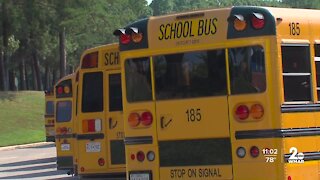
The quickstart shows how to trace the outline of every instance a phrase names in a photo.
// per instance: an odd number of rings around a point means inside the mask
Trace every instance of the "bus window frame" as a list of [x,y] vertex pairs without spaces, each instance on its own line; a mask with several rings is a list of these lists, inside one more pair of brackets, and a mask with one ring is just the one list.
[[[313,76],[312,71],[312,64],[313,62],[311,60],[312,56],[311,51],[311,44],[308,42],[310,41],[302,40],[297,41],[291,40],[283,40],[280,44],[279,42],[280,47],[281,57],[281,63],[282,67],[281,71],[282,81],[283,92],[282,90],[283,98],[283,104],[304,104],[308,103],[309,104],[314,102],[313,90],[313,86],[312,77]],[[293,73],[295,72],[284,73],[283,70],[284,65],[283,64],[283,54],[282,47],[304,47],[308,48],[309,58],[308,56],[309,62],[309,68],[310,72],[308,73]],[[310,100],[308,101],[303,101],[299,100],[293,101],[286,101],[285,96],[285,89],[284,76],[291,77],[289,76],[301,77],[305,76],[309,76],[310,92]]]
[[[99,71],[87,71],[82,74],[82,86],[80,87],[82,92],[81,95],[81,113],[94,113],[103,112],[104,110],[105,103],[104,100],[104,84],[103,80],[104,72],[99,70]],[[97,110],[84,110],[84,107],[86,107],[89,105],[83,105],[87,103],[83,100],[85,99],[84,97],[86,93],[85,92],[87,91],[84,91],[85,80],[85,76],[89,74],[99,74],[97,73],[101,74],[101,81],[102,85],[101,90],[101,95],[102,95],[100,99],[102,100],[101,109]]]
[[[314,44],[314,55],[315,71],[316,83],[317,99],[317,103],[320,103],[320,41],[316,41]],[[317,68],[317,64],[319,64],[319,74],[318,73]],[[319,51],[317,54],[317,50]],[[319,79],[318,78],[319,75]]]
[[[62,101],[57,101],[56,106],[56,121],[57,123],[61,123],[70,122],[72,120],[73,104],[72,100],[60,100]],[[70,116],[71,117],[67,120],[59,120],[59,103],[69,103],[66,105],[71,105],[67,108],[70,108],[70,112],[68,112]]]

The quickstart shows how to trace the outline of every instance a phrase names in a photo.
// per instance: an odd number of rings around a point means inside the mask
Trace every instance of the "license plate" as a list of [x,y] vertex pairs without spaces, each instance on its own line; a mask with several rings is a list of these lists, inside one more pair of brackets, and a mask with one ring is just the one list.
[[149,174],[130,174],[130,180],[149,180],[150,179]]
[[61,150],[64,151],[69,151],[70,149],[70,144],[61,144]]
[[100,152],[101,150],[101,143],[99,142],[89,142],[87,143],[86,144],[86,152]]

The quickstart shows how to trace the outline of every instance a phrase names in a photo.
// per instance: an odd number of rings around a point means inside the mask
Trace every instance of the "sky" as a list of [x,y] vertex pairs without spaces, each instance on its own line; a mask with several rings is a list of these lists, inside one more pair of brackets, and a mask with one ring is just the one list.
[[147,0],[147,1],[149,5],[152,1],[153,0]]

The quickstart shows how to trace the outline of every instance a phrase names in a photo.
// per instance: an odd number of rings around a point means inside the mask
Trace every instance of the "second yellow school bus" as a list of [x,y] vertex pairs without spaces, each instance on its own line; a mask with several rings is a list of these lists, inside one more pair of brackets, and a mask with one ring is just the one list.
[[125,141],[128,180],[213,179],[237,179],[244,180],[271,179],[295,180],[304,179],[319,179],[320,141],[320,78],[320,10],[315,10],[255,7],[232,7],[221,9],[213,9],[174,14],[140,20],[120,29],[116,30],[114,34],[119,36],[120,44],[120,55],[122,62],[122,75]]
[[78,174],[82,177],[125,177],[125,159],[123,138],[124,138],[123,128],[122,107],[122,102],[121,79],[120,69],[119,48],[118,44],[110,44],[89,49],[84,52],[81,58],[81,66],[79,72],[78,114],[77,119],[77,152]]
[[56,119],[55,125],[56,131],[55,140],[56,144],[57,160],[57,170],[67,170],[69,174],[76,174],[74,167],[76,163],[75,164],[76,142],[76,131],[75,127],[76,119],[76,113],[77,91],[77,72],[66,76],[62,78],[57,82],[55,86],[56,104]]

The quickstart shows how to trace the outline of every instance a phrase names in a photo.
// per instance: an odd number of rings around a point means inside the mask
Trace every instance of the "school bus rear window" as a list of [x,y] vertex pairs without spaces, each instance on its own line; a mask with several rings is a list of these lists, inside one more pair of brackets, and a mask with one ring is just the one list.
[[61,101],[57,102],[57,122],[67,122],[71,120],[72,112],[72,102],[70,101]]
[[265,66],[264,49],[260,46],[249,46],[247,47],[231,48],[228,50],[229,60],[230,81],[231,89],[231,94],[235,94],[256,93],[265,91],[266,87]]
[[83,79],[83,85],[82,104],[82,112],[99,112],[103,111],[103,73],[101,72],[94,72],[90,73],[85,73]]
[[121,74],[110,74],[109,77],[109,110],[110,112],[115,111],[122,111],[122,100],[121,83]]
[[53,115],[54,113],[54,105],[53,101],[49,101],[47,102],[46,103],[46,115]]
[[153,57],[155,73],[155,83],[156,99],[160,100],[165,99],[173,99],[195,97],[199,97],[223,95],[227,94],[226,72],[225,55],[225,50],[210,50],[204,51],[190,52],[157,56]]
[[127,94],[127,98],[128,102],[144,101],[148,101],[152,99],[151,83],[150,64],[150,59],[147,57],[143,58],[137,58],[128,60],[125,62],[126,82]]
[[282,45],[281,49],[282,53],[283,78],[284,86],[284,99],[286,102],[299,101],[311,101],[311,86],[310,82],[311,77],[310,56],[310,49],[309,45],[289,44],[286,45]]

